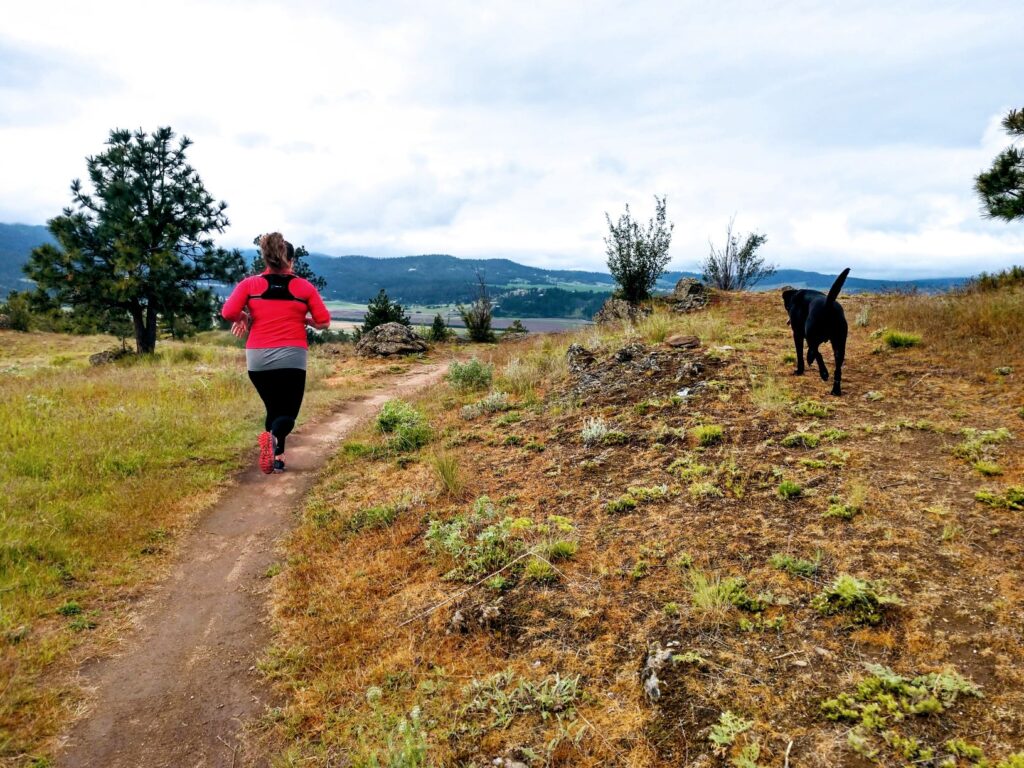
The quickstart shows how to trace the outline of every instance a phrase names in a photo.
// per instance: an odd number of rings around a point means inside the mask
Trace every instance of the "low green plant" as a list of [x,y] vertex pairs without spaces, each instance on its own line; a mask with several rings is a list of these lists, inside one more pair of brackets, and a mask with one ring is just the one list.
[[827,442],[835,442],[846,439],[849,435],[846,431],[833,427],[822,430],[819,434],[820,439]]
[[832,406],[812,400],[799,401],[794,405],[792,410],[795,415],[805,416],[819,418],[824,418],[828,417],[832,414],[833,410]]
[[481,400],[473,404],[464,406],[461,410],[461,417],[467,420],[472,420],[484,414],[491,414],[509,410],[512,406],[507,393],[498,391],[492,391]]
[[506,728],[518,717],[535,712],[544,721],[557,716],[570,720],[574,719],[574,708],[582,695],[581,676],[563,677],[556,673],[535,682],[516,676],[512,671],[506,671],[491,676],[481,681],[473,679],[462,692],[467,702],[463,709],[463,714],[476,718],[486,717],[491,719],[490,728]]
[[782,446],[789,448],[799,447],[810,448],[816,448],[820,441],[820,437],[814,434],[805,432],[792,433],[786,436],[780,441]]
[[558,577],[556,572],[548,562],[534,558],[527,563],[523,573],[523,580],[527,583],[547,584],[556,581]]
[[393,399],[384,403],[376,421],[378,429],[386,436],[389,449],[400,452],[414,451],[426,445],[432,437],[431,429],[423,414],[412,405],[400,399]]
[[773,554],[769,559],[769,564],[794,576],[810,579],[817,575],[822,561],[822,553],[819,549],[815,554],[813,561],[795,557],[789,554],[781,553]]
[[667,616],[672,617],[678,617],[680,614],[680,607],[678,603],[672,602],[668,602],[663,607],[663,611]]
[[972,467],[982,475],[988,477],[1002,475],[1004,470],[997,464],[989,461],[980,460],[973,463]]
[[995,508],[1002,508],[1014,510],[1024,510],[1024,487],[1010,487],[1002,494],[983,490],[975,493],[975,499],[980,502]]
[[920,335],[909,332],[893,330],[885,330],[881,336],[883,342],[891,348],[896,349],[907,348],[919,345],[923,339]]
[[644,487],[632,486],[628,488],[627,493],[631,496],[638,502],[661,501],[668,497],[669,491],[666,485]]
[[446,378],[453,387],[460,390],[482,390],[490,387],[493,378],[494,366],[484,362],[474,357],[464,363],[453,361],[450,365]]
[[605,508],[609,513],[616,514],[623,514],[634,510],[638,504],[635,498],[628,494],[624,494],[618,498],[607,503]]
[[370,529],[377,529],[389,527],[403,511],[407,510],[412,506],[408,500],[403,499],[395,502],[367,507],[359,510],[348,520],[347,528],[354,532]]
[[787,479],[782,481],[777,488],[777,495],[784,500],[791,500],[800,497],[803,492],[803,488],[797,483]]
[[585,418],[584,424],[581,430],[581,438],[584,445],[591,445],[600,444],[604,439],[610,430],[604,419],[600,417]]
[[720,498],[724,496],[723,492],[715,483],[708,481],[699,481],[691,483],[688,489],[689,494],[694,498]]
[[692,569],[689,575],[692,602],[697,611],[704,614],[721,613],[732,606],[755,613],[762,611],[767,607],[771,600],[767,595],[752,596],[747,592],[745,579],[737,577],[728,577],[724,578],[714,575],[710,577],[699,569]]
[[722,441],[724,434],[724,430],[721,425],[711,424],[705,424],[696,426],[691,429],[691,433],[697,444],[703,447],[708,447],[716,444]]
[[674,460],[666,470],[683,481],[693,480],[709,473],[711,468],[698,462],[691,456],[684,456]]
[[817,595],[811,600],[811,606],[823,615],[846,614],[853,625],[876,625],[881,622],[887,609],[891,606],[903,606],[903,601],[895,595],[889,593],[884,582],[863,580],[846,573],[839,575]]
[[953,707],[962,696],[981,697],[981,691],[976,685],[953,669],[930,673],[909,679],[882,665],[865,664],[869,675],[858,682],[854,690],[823,701],[819,709],[825,718],[852,726],[847,738],[848,745],[861,756],[879,764],[908,761],[936,765],[956,765],[956,756],[978,761],[975,765],[990,765],[979,750],[961,739],[945,741],[945,750],[954,761],[939,760],[942,746],[927,744],[903,732],[922,718],[934,717]]
[[738,736],[747,731],[753,726],[754,721],[746,719],[727,710],[721,713],[717,723],[711,727],[708,737],[709,741],[722,750],[726,749],[734,744]]
[[556,540],[548,543],[545,548],[545,554],[548,560],[556,562],[562,560],[570,559],[574,557],[578,550],[578,542],[569,540]]
[[798,463],[803,466],[809,469],[821,469],[826,467],[828,463],[823,460],[805,458],[801,458]]

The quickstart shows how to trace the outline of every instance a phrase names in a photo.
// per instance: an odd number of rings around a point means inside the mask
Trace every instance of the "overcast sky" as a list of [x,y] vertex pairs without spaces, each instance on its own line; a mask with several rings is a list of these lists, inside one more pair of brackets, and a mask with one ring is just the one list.
[[188,154],[211,194],[228,202],[231,225],[220,241],[247,247],[257,233],[276,230],[316,252],[379,255],[447,253],[462,257],[505,257],[544,267],[604,269],[605,211],[616,217],[626,204],[644,219],[653,214],[653,196],[665,194],[674,230],[671,268],[694,269],[735,213],[737,229],[767,233],[766,255],[781,266],[833,272],[850,265],[859,277],[962,275],[1024,262],[1024,224],[982,219],[972,180],[1008,142],[998,122],[1010,107],[1024,107],[1024,4],[1020,0],[783,2],[551,2],[445,2],[173,2],[36,2],[5,3],[0,31],[0,221],[42,224],[70,202],[69,182],[85,175],[85,156],[101,152],[110,129],[169,126],[195,141]]

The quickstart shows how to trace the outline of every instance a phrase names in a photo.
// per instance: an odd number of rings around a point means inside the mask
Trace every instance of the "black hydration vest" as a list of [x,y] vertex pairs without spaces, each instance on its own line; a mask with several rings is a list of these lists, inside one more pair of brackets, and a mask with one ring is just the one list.
[[269,273],[261,275],[268,283],[268,287],[262,294],[254,295],[250,295],[250,299],[258,298],[272,300],[298,301],[308,305],[308,301],[294,296],[290,291],[288,287],[291,280],[295,278],[295,274],[282,274]]

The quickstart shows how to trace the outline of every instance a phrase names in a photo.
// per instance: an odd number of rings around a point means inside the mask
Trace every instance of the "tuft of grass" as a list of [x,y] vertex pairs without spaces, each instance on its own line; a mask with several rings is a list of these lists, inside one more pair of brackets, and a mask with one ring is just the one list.
[[724,434],[724,430],[722,426],[714,424],[705,424],[696,426],[691,429],[691,434],[699,446],[708,447],[716,444],[722,441]]
[[891,606],[902,606],[904,601],[886,591],[886,585],[881,581],[866,581],[845,573],[839,575],[817,595],[811,600],[811,605],[823,615],[827,616],[841,613],[849,615],[851,625],[876,625],[882,621],[885,611]]
[[607,502],[606,509],[609,513],[616,514],[622,514],[633,511],[637,507],[638,503],[636,499],[629,494],[625,494],[617,499]]
[[523,573],[523,579],[525,583],[548,584],[557,581],[558,576],[556,572],[549,563],[543,560],[532,558],[527,564]]
[[803,488],[798,484],[790,480],[783,480],[777,488],[777,495],[784,500],[791,500],[800,497],[803,492]]
[[1004,470],[997,464],[989,461],[980,460],[974,462],[972,465],[974,469],[984,476],[988,477],[1002,475]]
[[558,562],[556,561],[571,559],[575,556],[578,550],[578,542],[569,540],[556,540],[547,543],[544,550],[548,560]]
[[453,388],[465,391],[470,390],[483,390],[491,387],[494,369],[493,365],[484,362],[474,357],[464,363],[453,361],[450,365],[446,378]]
[[401,513],[409,509],[412,505],[405,499],[391,503],[372,506],[358,510],[349,520],[347,524],[348,529],[354,532],[372,529],[380,529],[390,527]]
[[636,329],[640,336],[646,341],[650,343],[663,343],[672,331],[673,327],[672,320],[668,313],[656,311],[639,320],[636,324]]
[[459,498],[464,488],[464,482],[461,475],[458,457],[453,453],[435,453],[430,458],[430,465],[441,484],[444,493],[448,496],[454,498]]
[[891,348],[896,349],[909,348],[919,345],[923,338],[918,334],[890,329],[885,331],[881,337],[883,342]]

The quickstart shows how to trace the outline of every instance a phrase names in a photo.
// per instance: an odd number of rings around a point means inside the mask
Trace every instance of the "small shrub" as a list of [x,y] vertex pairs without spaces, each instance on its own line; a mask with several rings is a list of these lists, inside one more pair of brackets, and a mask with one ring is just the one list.
[[886,330],[881,337],[884,343],[894,349],[907,348],[919,345],[922,340],[921,336],[913,333],[894,330]]
[[668,488],[665,484],[660,486],[644,487],[640,487],[632,486],[627,489],[627,494],[632,497],[638,502],[657,501],[666,499],[668,495]]
[[497,391],[493,391],[476,403],[462,407],[461,417],[467,420],[471,420],[483,414],[492,414],[505,411],[512,407],[507,393]]
[[881,622],[885,611],[890,606],[903,605],[903,601],[886,591],[884,582],[862,580],[848,574],[840,574],[831,584],[827,586],[811,601],[811,605],[823,615],[833,615],[839,613],[849,614],[851,623],[855,625],[875,625]]
[[801,458],[798,463],[803,466],[809,469],[822,469],[828,465],[824,460],[804,458]]
[[699,446],[707,447],[718,443],[723,439],[724,431],[722,425],[706,424],[697,426],[692,428],[691,433]]
[[1003,508],[1015,510],[1024,510],[1024,487],[1009,487],[1003,495],[988,491],[978,491],[975,495],[975,499],[980,502],[995,508]]
[[693,480],[710,472],[710,467],[697,462],[691,457],[685,456],[674,460],[666,470],[683,481]]
[[803,492],[803,488],[798,484],[789,480],[784,480],[778,485],[777,492],[780,498],[784,500],[791,500],[800,497]]
[[592,418],[587,418],[581,431],[581,437],[584,445],[592,445],[601,443],[610,430],[602,417],[594,417]]
[[484,363],[475,357],[464,363],[453,361],[450,365],[446,378],[453,387],[460,390],[481,390],[489,388],[492,382],[494,366],[490,364]]
[[695,482],[690,485],[688,489],[689,494],[694,498],[719,498],[724,496],[723,491],[713,482],[703,481],[705,482]]
[[663,611],[667,616],[672,617],[678,617],[680,614],[680,607],[678,603],[672,602],[668,602],[663,607]]
[[970,428],[965,428],[960,432],[964,439],[954,447],[953,452],[955,456],[971,462],[989,458],[997,445],[1012,438],[1010,431],[1004,427],[994,430],[981,430]]
[[76,616],[81,614],[82,612],[81,606],[75,601],[68,601],[63,604],[57,609],[57,613],[64,616]]
[[848,437],[848,433],[840,429],[832,427],[824,430],[820,433],[820,439],[829,442],[835,442],[846,439]]

